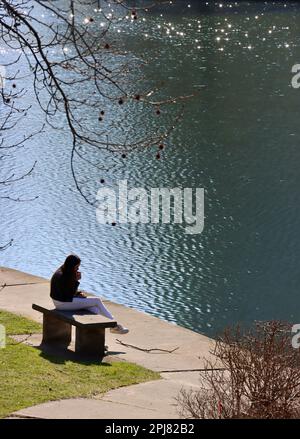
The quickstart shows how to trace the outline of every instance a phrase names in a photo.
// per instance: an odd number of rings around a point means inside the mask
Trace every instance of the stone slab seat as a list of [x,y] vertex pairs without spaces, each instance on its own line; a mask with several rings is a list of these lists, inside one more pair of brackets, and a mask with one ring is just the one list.
[[92,357],[103,357],[105,354],[105,328],[111,328],[116,326],[117,322],[100,315],[93,314],[86,310],[67,311],[63,311],[50,307],[44,307],[33,303],[32,308],[37,311],[43,313],[43,339],[42,343],[53,344],[63,347],[67,347],[71,341],[71,330],[73,325],[76,329],[75,344],[75,352],[81,355]]

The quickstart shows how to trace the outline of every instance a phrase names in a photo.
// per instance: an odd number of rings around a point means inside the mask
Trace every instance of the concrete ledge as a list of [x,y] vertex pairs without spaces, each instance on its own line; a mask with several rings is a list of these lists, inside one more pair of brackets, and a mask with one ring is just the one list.
[[40,277],[31,275],[17,270],[4,267],[0,267],[0,284],[1,286],[5,284],[10,285],[19,285],[33,283],[44,283],[45,279]]

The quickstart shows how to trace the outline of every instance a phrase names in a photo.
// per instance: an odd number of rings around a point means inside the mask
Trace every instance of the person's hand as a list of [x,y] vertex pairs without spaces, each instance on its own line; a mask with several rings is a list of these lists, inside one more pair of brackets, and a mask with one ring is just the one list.
[[84,293],[85,292],[80,291],[78,293],[77,291],[76,297],[85,298],[89,297]]
[[82,272],[78,271],[76,273],[76,279],[79,280],[81,279],[81,273]]

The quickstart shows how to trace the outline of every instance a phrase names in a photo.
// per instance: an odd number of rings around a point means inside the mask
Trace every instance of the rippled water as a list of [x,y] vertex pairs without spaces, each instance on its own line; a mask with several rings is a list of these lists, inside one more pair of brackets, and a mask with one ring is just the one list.
[[[126,160],[103,152],[102,159],[106,169],[104,178],[111,187],[120,179],[128,179],[129,185],[144,187],[205,187],[205,229],[201,235],[186,235],[181,225],[99,225],[96,220],[95,209],[85,203],[74,188],[69,165],[71,145],[68,134],[49,130],[36,137],[22,153],[7,162],[7,166],[19,170],[38,159],[36,172],[14,189],[23,195],[39,195],[38,201],[21,204],[1,201],[1,236],[4,241],[14,236],[14,245],[0,255],[0,264],[48,277],[69,252],[77,252],[82,258],[83,288],[108,298],[211,336],[229,324],[238,322],[249,323],[256,319],[280,318],[298,322],[300,303],[298,259],[300,255],[300,235],[298,231],[300,220],[299,133],[300,91],[291,87],[291,67],[299,61],[300,37],[300,10],[296,3],[272,2],[238,2],[238,6],[228,2],[200,7],[198,2],[181,2],[168,10],[152,12],[139,25],[143,33],[137,38],[136,26],[127,25],[114,37],[131,53],[144,53],[151,61],[145,72],[147,79],[164,80],[169,93],[186,94],[202,86],[199,96],[188,102],[183,121],[173,134],[160,161],[155,159],[155,151],[132,153]],[[40,114],[36,109],[26,121],[26,130],[38,125]],[[93,180],[95,194],[99,186],[99,175]],[[138,115],[134,115],[134,123],[139,124]]]

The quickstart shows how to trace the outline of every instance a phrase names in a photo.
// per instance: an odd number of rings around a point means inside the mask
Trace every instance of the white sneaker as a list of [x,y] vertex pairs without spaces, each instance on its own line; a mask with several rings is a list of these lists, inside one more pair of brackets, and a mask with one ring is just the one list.
[[117,325],[117,326],[110,329],[110,332],[120,334],[127,334],[129,331],[130,330],[124,327],[120,324]]

